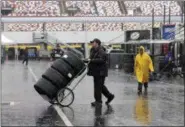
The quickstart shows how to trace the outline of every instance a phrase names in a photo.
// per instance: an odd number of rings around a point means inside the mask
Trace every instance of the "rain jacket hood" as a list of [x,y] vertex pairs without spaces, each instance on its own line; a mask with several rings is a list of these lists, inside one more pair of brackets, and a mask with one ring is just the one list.
[[142,52],[145,52],[145,48],[142,46],[141,46],[138,48],[144,51]]

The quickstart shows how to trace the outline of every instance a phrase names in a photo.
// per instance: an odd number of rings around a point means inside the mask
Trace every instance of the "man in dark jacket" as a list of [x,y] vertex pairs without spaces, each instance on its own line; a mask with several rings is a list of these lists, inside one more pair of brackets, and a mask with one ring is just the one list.
[[92,47],[90,51],[90,56],[89,60],[90,62],[88,67],[89,69],[87,74],[90,76],[93,76],[94,80],[94,94],[95,102],[92,102],[91,104],[92,106],[101,105],[102,103],[102,97],[101,93],[102,94],[107,98],[106,104],[108,105],[114,98],[114,95],[110,93],[104,84],[105,80],[105,79],[108,75],[107,58],[105,50],[101,45],[101,41],[98,39],[93,39],[95,40],[91,41]]
[[184,86],[185,84],[185,55],[183,55],[182,60],[182,70],[184,81]]
[[28,64],[28,49],[26,48],[24,52],[24,58],[22,63],[24,64],[25,61],[27,66]]

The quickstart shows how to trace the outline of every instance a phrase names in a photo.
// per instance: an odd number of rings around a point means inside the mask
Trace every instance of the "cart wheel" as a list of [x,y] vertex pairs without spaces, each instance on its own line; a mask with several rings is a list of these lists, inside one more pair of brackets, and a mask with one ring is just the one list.
[[182,79],[184,76],[181,72],[179,75]]
[[58,91],[57,96],[57,101],[61,106],[66,107],[70,106],[73,102],[74,100],[74,94],[72,90],[66,87],[67,88],[63,88]]

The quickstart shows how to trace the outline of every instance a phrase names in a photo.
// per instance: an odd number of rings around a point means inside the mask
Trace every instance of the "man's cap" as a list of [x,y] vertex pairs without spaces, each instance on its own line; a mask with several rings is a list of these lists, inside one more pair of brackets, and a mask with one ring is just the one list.
[[96,38],[91,41],[89,42],[91,43],[95,42],[99,44],[100,45],[101,45],[101,41],[98,39]]

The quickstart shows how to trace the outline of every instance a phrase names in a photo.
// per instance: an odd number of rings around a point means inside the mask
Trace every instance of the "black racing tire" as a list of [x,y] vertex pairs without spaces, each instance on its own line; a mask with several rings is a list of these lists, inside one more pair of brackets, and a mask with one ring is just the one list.
[[34,86],[35,90],[43,97],[43,95],[46,95],[48,98],[49,99],[43,98],[49,102],[55,98],[57,94],[58,89],[57,91],[57,88],[53,85],[52,84],[52,83],[47,80],[43,78],[40,78]]
[[73,78],[74,76],[75,78],[75,73],[71,66],[68,64],[62,59],[56,59],[58,60],[54,61],[52,65],[50,66],[56,70],[66,78],[69,80]]
[[58,89],[63,88],[66,86],[67,86],[67,85],[69,82],[66,78],[57,71],[56,70],[52,68],[48,68],[46,72],[42,75],[42,77],[50,81],[53,85],[57,87]]
[[85,66],[84,62],[73,53],[68,51],[69,52],[67,52],[63,55],[61,59],[62,59],[67,63],[74,69],[75,73],[75,75],[79,73]]

